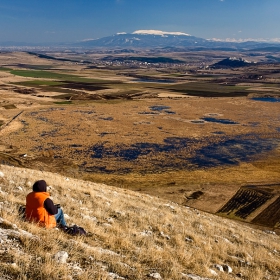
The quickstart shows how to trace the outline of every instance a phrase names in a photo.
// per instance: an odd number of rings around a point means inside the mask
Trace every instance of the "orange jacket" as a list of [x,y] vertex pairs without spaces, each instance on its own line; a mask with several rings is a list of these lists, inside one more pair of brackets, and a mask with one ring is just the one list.
[[50,195],[50,194],[46,192],[32,192],[27,195],[26,200],[26,219],[30,221],[31,222],[35,222],[40,224],[38,225],[48,228],[52,228],[56,227],[56,222],[55,217],[54,215],[50,215],[44,207],[44,201],[51,196]]

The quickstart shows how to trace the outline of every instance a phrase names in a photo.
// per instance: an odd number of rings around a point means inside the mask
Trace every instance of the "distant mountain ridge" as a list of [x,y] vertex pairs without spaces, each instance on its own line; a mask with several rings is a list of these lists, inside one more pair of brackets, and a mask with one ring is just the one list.
[[201,45],[206,44],[207,40],[190,35],[185,33],[179,32],[167,32],[156,30],[139,30],[132,33],[118,33],[114,35],[98,39],[88,40],[77,44],[89,47],[153,47],[192,46]]
[[206,39],[190,35],[186,33],[180,32],[169,32],[157,30],[138,30],[131,33],[121,32],[114,35],[101,38],[97,39],[92,39],[76,43],[77,46],[88,48],[100,47],[117,48],[128,48],[126,47],[135,48],[176,48],[180,47],[187,48],[211,48],[230,49],[228,48],[237,49],[247,48],[249,49],[260,48],[275,47],[279,47],[280,45],[279,43],[271,43],[250,41],[246,42],[239,43],[235,42],[226,42],[214,40]]
[[121,49],[146,48],[159,48],[172,50],[185,48],[198,50],[211,49],[222,50],[226,51],[243,50],[278,51],[280,48],[280,43],[259,42],[255,41],[237,42],[230,42],[213,39],[214,40],[197,37],[183,32],[170,32],[158,30],[138,30],[131,33],[120,32],[113,35],[96,39],[89,39],[76,42],[71,42],[67,43],[63,42],[57,43],[39,43],[17,42],[0,42],[0,48],[13,47],[39,47],[78,48],[83,48],[87,49],[96,48],[108,48],[112,49],[117,48]]

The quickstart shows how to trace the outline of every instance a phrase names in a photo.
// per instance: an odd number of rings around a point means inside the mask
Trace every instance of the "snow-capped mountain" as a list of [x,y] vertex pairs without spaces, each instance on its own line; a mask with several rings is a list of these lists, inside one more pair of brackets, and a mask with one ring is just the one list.
[[163,36],[167,37],[168,35],[183,36],[191,36],[191,35],[181,32],[169,32],[157,30],[136,30],[138,31],[134,31],[132,34],[149,35],[156,35]]
[[206,49],[204,48],[227,50],[247,49],[263,48],[275,46],[279,48],[279,44],[273,43],[275,44],[269,43],[252,41],[244,42],[226,42],[214,40],[205,39],[193,36],[189,34],[181,32],[169,32],[157,30],[139,30],[129,33],[121,32],[111,36],[105,37],[98,39],[92,39],[83,41],[74,45],[87,48],[101,47],[114,48],[185,48]]
[[206,39],[200,38],[181,32],[167,32],[156,30],[139,30],[132,33],[126,33],[122,32],[114,35],[98,39],[93,40],[89,40],[79,43],[83,46],[94,47],[141,47],[145,48],[160,47],[175,47],[182,46],[186,47],[197,46],[201,46],[208,42]]
[[0,47],[11,46],[18,46],[31,47],[35,46],[39,47],[47,46],[67,48],[76,47],[89,49],[98,47],[115,49],[114,48],[128,49],[137,48],[158,48],[170,50],[181,50],[182,48],[186,48],[200,50],[206,49],[227,50],[263,50],[268,50],[272,48],[276,48],[272,51],[279,51],[280,45],[279,43],[259,42],[254,41],[240,42],[235,42],[223,41],[215,39],[211,40],[198,37],[182,32],[170,32],[158,30],[138,30],[131,33],[119,32],[114,35],[96,39],[89,39],[74,43],[46,43],[36,44],[12,42],[0,42]]

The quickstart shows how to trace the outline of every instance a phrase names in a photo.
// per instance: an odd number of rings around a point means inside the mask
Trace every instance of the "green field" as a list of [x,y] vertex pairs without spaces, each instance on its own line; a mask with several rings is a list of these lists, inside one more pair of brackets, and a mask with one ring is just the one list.
[[7,71],[8,72],[13,70],[10,68],[0,67],[0,71]]
[[[34,78],[52,79],[56,80],[72,82],[91,83],[112,83],[112,81],[106,80],[95,79],[80,77],[82,76],[72,75],[48,71],[36,70],[11,70],[10,73],[15,75],[18,76]],[[113,82],[116,83],[118,82]]]
[[51,65],[42,65],[36,64],[38,65],[24,64],[20,64],[20,66],[28,69],[35,70],[49,70],[53,68],[55,67]]

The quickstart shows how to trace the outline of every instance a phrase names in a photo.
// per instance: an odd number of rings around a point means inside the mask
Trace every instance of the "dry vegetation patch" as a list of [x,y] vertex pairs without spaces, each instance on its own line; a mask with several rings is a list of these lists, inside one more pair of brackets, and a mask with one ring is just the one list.
[[[101,279],[153,279],[160,275],[161,279],[192,279],[190,275],[195,275],[212,279],[236,279],[237,275],[242,279],[278,279],[280,275],[280,248],[279,237],[271,232],[262,232],[237,223],[154,197],[99,184],[82,181],[52,173],[6,166],[1,166],[0,188],[0,235],[1,241],[0,248],[1,278],[13,279]],[[67,220],[68,224],[77,224],[87,229],[91,234],[85,237],[72,237],[57,230],[46,230],[18,219],[18,206],[25,203],[25,197],[34,181],[39,179],[45,179],[49,185],[49,190],[54,201],[61,204],[65,213],[69,216]],[[231,273],[221,272],[214,268],[215,265],[228,265],[234,271]],[[65,262],[59,260],[57,252],[67,252],[68,256]]]
[[[0,129],[1,163],[66,174],[73,177],[106,183],[169,199],[175,202],[212,212],[216,211],[242,186],[252,181],[270,184],[279,182],[279,104],[277,80],[270,82],[269,77],[279,77],[277,65],[257,65],[253,68],[223,69],[202,69],[200,62],[220,59],[221,54],[202,52],[198,54],[180,54],[180,56],[187,55],[192,63],[178,68],[173,65],[149,66],[111,66],[101,65],[105,53],[69,54],[50,53],[45,56],[32,53],[1,53],[0,58]],[[92,66],[75,64],[79,56],[79,60],[94,61]],[[268,89],[273,91],[273,100],[268,99],[271,93],[262,93],[257,89]],[[202,195],[196,198],[189,198],[193,192],[202,191]],[[254,97],[263,98],[274,102],[264,102],[253,99]]]
[[[53,53],[48,57],[28,53],[0,53],[0,162],[6,164],[1,166],[0,187],[0,263],[0,278],[7,279],[198,279],[279,279],[279,238],[272,231],[264,232],[186,207],[190,206],[212,212],[218,211],[236,193],[232,201],[235,207],[226,209],[225,213],[241,219],[245,206],[240,203],[244,194],[249,196],[248,209],[261,206],[247,218],[263,225],[279,228],[279,199],[261,196],[257,193],[245,192],[238,196],[240,187],[255,183],[270,186],[268,192],[274,192],[279,184],[279,70],[277,65],[259,65],[249,68],[211,70],[201,67],[203,61],[209,63],[231,53],[183,53],[179,56],[187,58],[190,64],[182,68],[172,65],[144,66],[103,65],[102,58],[107,54],[75,54],[56,60],[49,57],[63,57],[68,54]],[[60,203],[69,217],[67,221],[83,226],[92,234],[82,238],[72,238],[57,230],[45,230],[24,222],[18,218],[18,206],[24,203],[33,181],[46,178],[54,201]],[[68,252],[66,263],[58,263],[57,252]],[[93,66],[72,63],[78,59],[94,60]],[[114,185],[122,189],[75,179],[71,177]],[[222,269],[230,272],[227,265],[233,269],[232,273],[218,272]],[[265,102],[251,99],[254,97],[266,98]],[[21,166],[29,169],[12,168],[6,165]],[[135,193],[124,188],[139,191]],[[255,79],[263,75],[261,81]]]

